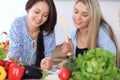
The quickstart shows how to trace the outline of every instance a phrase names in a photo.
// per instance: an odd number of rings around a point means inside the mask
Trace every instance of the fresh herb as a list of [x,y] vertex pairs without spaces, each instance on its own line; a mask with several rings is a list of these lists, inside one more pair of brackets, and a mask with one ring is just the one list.
[[67,67],[71,72],[76,71],[77,71],[77,69],[75,61],[73,58],[68,58],[67,60],[63,65],[63,67]]

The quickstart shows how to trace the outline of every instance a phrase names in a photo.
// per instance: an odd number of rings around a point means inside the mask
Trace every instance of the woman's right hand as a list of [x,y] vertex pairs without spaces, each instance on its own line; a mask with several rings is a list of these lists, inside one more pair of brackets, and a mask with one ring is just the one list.
[[46,57],[42,59],[40,65],[42,70],[46,71],[51,70],[53,66],[53,62],[52,58],[48,57]]
[[68,42],[64,42],[62,45],[61,50],[64,56],[73,56],[73,47],[71,39],[69,37]]

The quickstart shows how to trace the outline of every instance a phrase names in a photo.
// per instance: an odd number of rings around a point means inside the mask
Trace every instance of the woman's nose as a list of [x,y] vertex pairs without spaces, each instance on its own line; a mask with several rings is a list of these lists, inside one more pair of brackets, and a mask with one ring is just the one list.
[[42,15],[41,14],[36,17],[38,17],[37,20],[40,21],[42,20]]
[[78,14],[77,17],[77,19],[81,19],[81,14]]

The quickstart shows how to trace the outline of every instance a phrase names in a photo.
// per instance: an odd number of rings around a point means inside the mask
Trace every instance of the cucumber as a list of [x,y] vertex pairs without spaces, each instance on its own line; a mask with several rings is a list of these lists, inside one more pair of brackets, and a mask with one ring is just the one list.
[[42,73],[44,72],[39,68],[34,66],[26,65],[24,65],[25,69],[25,72],[22,78],[23,79],[41,79],[43,75]]

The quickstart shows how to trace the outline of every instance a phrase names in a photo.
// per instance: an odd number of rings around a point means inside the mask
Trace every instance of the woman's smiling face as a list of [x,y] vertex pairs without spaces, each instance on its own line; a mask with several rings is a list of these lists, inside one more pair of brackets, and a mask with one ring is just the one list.
[[37,27],[38,27],[46,22],[48,18],[49,14],[49,5],[47,3],[43,1],[40,1],[38,2],[31,7],[28,11],[28,26]]
[[88,28],[88,25],[90,21],[90,14],[88,9],[86,5],[81,2],[78,2],[74,7],[73,15],[72,15],[74,26],[75,24],[75,27],[79,29]]

